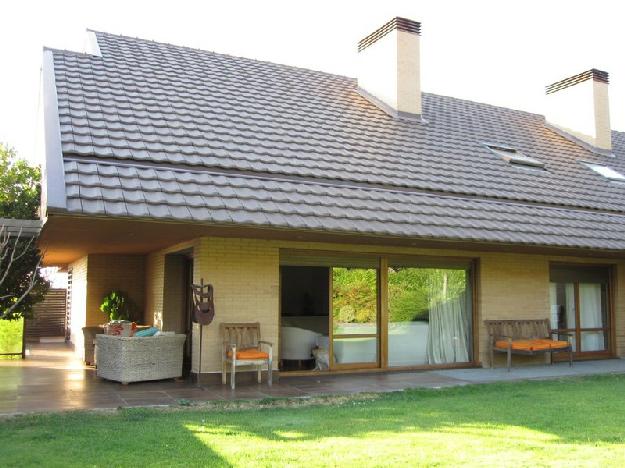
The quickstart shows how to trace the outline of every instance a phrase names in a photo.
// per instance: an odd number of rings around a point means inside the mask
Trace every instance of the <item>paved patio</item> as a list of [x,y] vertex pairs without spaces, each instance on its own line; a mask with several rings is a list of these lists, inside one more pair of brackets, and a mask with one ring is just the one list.
[[571,368],[565,363],[548,366],[534,366],[514,369],[509,373],[504,369],[472,369],[351,375],[284,377],[270,388],[265,384],[240,385],[233,392],[228,386],[216,385],[204,385],[199,387],[189,382],[173,380],[130,384],[126,386],[96,378],[94,370],[85,366],[74,357],[70,347],[61,342],[31,345],[27,360],[0,360],[0,414],[96,408],[109,408],[158,405],[175,405],[181,400],[197,401],[216,400],[259,399],[271,397],[308,397],[326,394],[397,391],[408,388],[422,387],[437,388],[478,383],[527,379],[539,379],[610,373],[625,373],[625,360],[616,359],[612,360],[577,362]]

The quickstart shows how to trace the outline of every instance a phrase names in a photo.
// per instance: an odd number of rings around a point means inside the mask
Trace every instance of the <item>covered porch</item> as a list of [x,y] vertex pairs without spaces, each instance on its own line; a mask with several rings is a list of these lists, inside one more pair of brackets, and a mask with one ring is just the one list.
[[[116,288],[128,293],[143,323],[186,335],[185,369],[208,384],[220,381],[222,340],[218,324],[225,322],[260,322],[262,339],[274,343],[274,371],[308,373],[325,380],[328,373],[370,372],[371,383],[391,370],[400,372],[490,366],[489,341],[483,321],[509,319],[549,319],[553,327],[573,333],[575,360],[620,357],[625,350],[623,259],[611,252],[497,245],[450,243],[313,234],[270,230],[230,229],[179,224],[64,217],[56,216],[47,222],[41,240],[47,248],[46,263],[67,265],[72,274],[71,309],[72,340],[80,354],[81,327],[102,324],[107,318],[98,310],[103,295]],[[215,287],[216,321],[201,330],[190,314],[189,285],[203,280]],[[315,363],[311,351],[322,343],[330,353],[329,370],[311,370]],[[544,358],[515,357],[515,365],[541,365]],[[303,350],[301,333],[314,337]],[[296,337],[296,347],[289,349],[289,337]],[[292,362],[308,358],[308,366]]]

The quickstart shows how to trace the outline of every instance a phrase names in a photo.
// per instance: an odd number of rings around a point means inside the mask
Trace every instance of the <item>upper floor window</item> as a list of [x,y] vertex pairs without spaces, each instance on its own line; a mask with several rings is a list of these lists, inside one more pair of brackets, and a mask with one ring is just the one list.
[[625,176],[619,172],[607,166],[598,164],[590,163],[585,163],[587,167],[601,175],[606,178],[610,180],[619,181],[625,181]]
[[544,169],[544,163],[538,159],[528,156],[521,152],[513,148],[496,145],[486,144],[487,148],[496,155],[500,157],[504,160],[513,165],[521,166],[533,169]]

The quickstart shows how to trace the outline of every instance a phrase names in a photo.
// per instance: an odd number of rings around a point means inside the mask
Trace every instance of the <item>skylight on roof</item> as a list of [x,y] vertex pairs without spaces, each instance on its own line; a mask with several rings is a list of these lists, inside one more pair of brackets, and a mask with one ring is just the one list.
[[602,165],[598,164],[589,163],[585,163],[587,167],[601,175],[606,178],[610,180],[619,181],[625,181],[625,176],[619,172],[607,166]]
[[500,157],[505,161],[513,165],[523,166],[535,169],[544,169],[544,163],[537,159],[530,157],[519,151],[513,148],[496,145],[486,144],[487,148],[496,155]]

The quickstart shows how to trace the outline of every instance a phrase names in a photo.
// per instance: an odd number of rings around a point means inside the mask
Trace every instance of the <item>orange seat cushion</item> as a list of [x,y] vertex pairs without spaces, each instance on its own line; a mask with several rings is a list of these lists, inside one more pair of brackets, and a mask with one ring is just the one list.
[[[526,339],[524,340],[512,340],[511,346],[512,350],[529,351],[542,351],[554,349],[562,349],[570,347],[568,341],[560,341],[548,339]],[[504,349],[508,348],[508,340],[500,340],[495,343],[496,348]]]
[[[268,353],[260,351],[255,348],[251,348],[247,349],[242,349],[236,352],[236,360],[255,360],[268,359],[269,357]],[[232,352],[230,351],[226,354],[230,359],[232,356]]]

